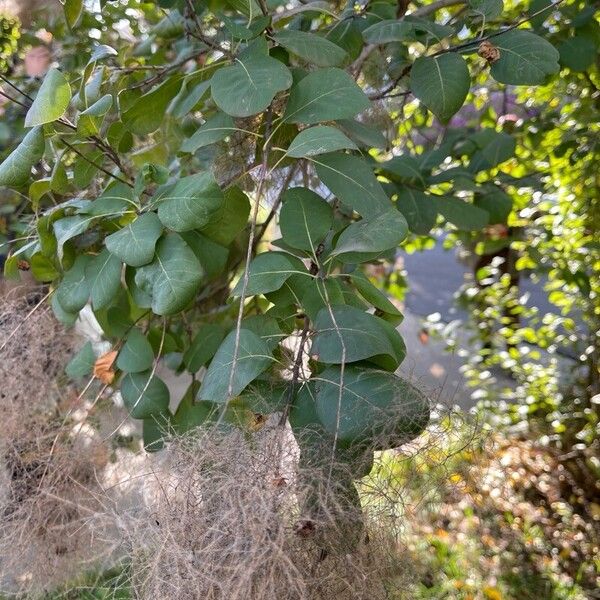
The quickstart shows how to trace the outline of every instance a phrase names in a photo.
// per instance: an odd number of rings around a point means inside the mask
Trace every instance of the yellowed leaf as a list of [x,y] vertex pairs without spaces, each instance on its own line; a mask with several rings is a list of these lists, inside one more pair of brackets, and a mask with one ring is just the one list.
[[502,595],[500,591],[494,586],[486,586],[483,590],[484,595],[487,600],[502,600]]
[[98,358],[94,365],[93,375],[103,383],[108,385],[112,383],[115,377],[115,372],[112,368],[114,362],[117,356],[118,352],[117,350],[111,350]]

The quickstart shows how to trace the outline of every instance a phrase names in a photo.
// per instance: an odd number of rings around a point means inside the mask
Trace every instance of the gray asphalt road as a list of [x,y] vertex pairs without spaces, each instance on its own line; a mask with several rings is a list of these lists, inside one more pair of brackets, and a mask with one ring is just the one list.
[[[406,307],[415,314],[423,316],[439,312],[443,321],[447,322],[459,318],[464,317],[464,313],[455,307],[454,296],[464,282],[465,276],[471,276],[468,267],[458,261],[455,250],[443,250],[443,236],[433,249],[411,254],[404,254],[403,259],[408,276],[409,288],[406,300]],[[559,312],[548,301],[544,288],[544,282],[535,283],[523,278],[519,284],[529,306],[537,306],[541,312]]]

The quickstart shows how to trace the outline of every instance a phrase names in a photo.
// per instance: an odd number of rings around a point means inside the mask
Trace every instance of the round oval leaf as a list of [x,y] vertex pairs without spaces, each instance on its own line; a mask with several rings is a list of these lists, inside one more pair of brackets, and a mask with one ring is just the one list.
[[410,83],[411,90],[420,101],[444,123],[447,123],[450,119],[462,106],[470,89],[471,81],[469,70],[463,57],[453,52],[435,56],[418,58],[414,63],[411,70]]
[[298,187],[289,189],[283,194],[283,204],[280,215],[280,227],[283,239],[289,246],[314,253],[320,243],[328,233],[333,223],[333,211],[330,205],[316,193],[306,188]]
[[292,76],[288,68],[278,60],[268,56],[253,54],[233,65],[219,69],[212,78],[211,87],[213,99],[219,108],[226,113],[235,117],[247,117],[261,112],[267,108],[277,93],[289,88],[292,84]]
[[48,71],[34,100],[26,115],[24,123],[25,127],[31,127],[55,121],[64,115],[71,99],[71,89],[66,78],[58,69],[53,68]]
[[151,374],[151,370],[140,373],[130,373],[125,376],[121,383],[121,393],[125,406],[133,418],[140,419],[150,418],[153,415],[164,413],[168,408],[169,404],[169,392],[165,383],[157,376]]
[[383,371],[348,366],[342,371],[340,367],[330,367],[319,376],[315,385],[315,401],[317,414],[326,431],[336,436],[341,446],[369,445],[374,449],[393,448],[412,440],[424,430],[429,420],[429,403],[424,394],[403,378]]

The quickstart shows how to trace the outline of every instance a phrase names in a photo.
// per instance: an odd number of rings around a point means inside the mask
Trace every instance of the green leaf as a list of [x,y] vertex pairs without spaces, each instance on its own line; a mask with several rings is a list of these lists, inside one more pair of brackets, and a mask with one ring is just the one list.
[[340,65],[346,59],[347,54],[341,47],[325,38],[308,32],[292,30],[283,30],[276,33],[275,37],[275,41],[292,53],[312,64],[322,67],[332,67]]
[[50,301],[52,309],[54,315],[58,321],[67,327],[73,326],[77,320],[79,314],[75,313],[70,313],[65,310],[60,304],[57,299],[56,294],[51,297]]
[[96,135],[99,133],[104,117],[112,107],[113,100],[112,95],[106,94],[94,103],[87,109],[80,113],[77,125],[77,130],[80,135],[87,136]]
[[195,373],[210,360],[212,359],[222,342],[225,336],[225,329],[220,324],[204,324],[199,327],[195,336],[189,347],[184,354],[183,361],[187,369],[191,373]]
[[169,403],[169,391],[165,383],[156,375],[152,375],[150,370],[140,373],[130,373],[125,376],[121,382],[121,393],[125,406],[133,418],[140,419],[148,418],[154,415],[163,413],[168,409]]
[[[39,208],[39,202],[41,198],[51,190],[51,185],[50,187],[51,179],[49,178],[43,178],[32,182],[29,186],[28,195],[32,205],[33,210]],[[27,177],[31,176],[28,172]],[[0,172],[2,168],[0,164]],[[13,186],[16,187],[22,187],[20,186]],[[25,179],[25,184],[27,181]]]
[[120,370],[131,373],[135,373],[145,371],[152,367],[154,360],[154,353],[151,345],[145,335],[138,328],[133,328],[128,335],[126,341],[118,355],[116,365]]
[[169,106],[167,112],[177,119],[181,119],[196,107],[209,89],[211,84],[210,80],[203,80],[204,73],[187,75],[184,79],[180,90]]
[[501,15],[504,9],[504,5],[503,0],[469,0],[468,4],[472,11],[486,20],[494,19]]
[[50,282],[57,278],[60,274],[52,260],[40,253],[36,253],[31,257],[30,264],[31,273],[36,280],[42,282]]
[[461,108],[468,94],[471,84],[471,79],[468,67],[463,57],[455,52],[435,56],[418,58],[412,66],[410,78],[410,87],[415,96],[444,123],[448,122],[453,115]]
[[194,398],[196,397],[200,383],[196,381],[193,381],[178,406],[173,419],[173,424],[178,434],[183,434],[195,428],[203,425],[214,420],[218,415],[217,405],[211,402],[204,401],[195,403]]
[[56,299],[62,308],[69,313],[78,313],[85,305],[89,299],[90,291],[90,286],[89,282],[86,278],[86,269],[92,260],[92,256],[84,254],[77,256],[73,265],[65,274],[62,281],[55,292]]
[[271,353],[283,339],[288,336],[283,334],[276,319],[270,315],[266,314],[255,314],[244,318],[241,325],[243,329],[250,331],[254,333],[265,342]]
[[250,203],[247,197],[241,189],[235,186],[227,189],[224,193],[224,200],[222,206],[215,214],[211,216],[211,222],[202,229],[202,233],[215,242],[224,246],[228,246],[242,230],[246,227],[250,211]]
[[61,0],[62,3],[66,21],[69,28],[73,28],[79,21],[83,11],[84,4],[83,0]]
[[458,198],[447,196],[438,196],[435,198],[438,210],[446,220],[454,225],[460,230],[473,231],[477,231],[482,229],[488,224],[489,216],[487,212],[476,206],[468,203]]
[[357,446],[364,444],[375,450],[397,447],[413,439],[423,432],[429,421],[429,403],[424,394],[403,378],[378,370],[347,366],[342,373],[340,367],[329,367],[318,378],[315,385],[315,399],[317,415],[325,430],[336,437],[341,446]]
[[405,183],[417,184],[421,187],[425,187],[425,181],[419,160],[414,156],[407,154],[402,154],[378,165],[384,173],[394,181],[398,180]]
[[132,204],[128,187],[122,188],[122,184],[117,185],[109,187],[100,197],[79,209],[77,213],[94,217],[102,217],[111,218],[123,216],[126,212],[131,212]]
[[395,324],[399,324],[403,320],[403,315],[382,291],[374,285],[371,282],[361,271],[355,271],[350,276],[351,281],[361,295],[366,300],[377,309],[386,315],[387,320]]
[[289,189],[282,196],[283,203],[280,214],[279,226],[284,240],[289,246],[314,253],[331,228],[333,221],[333,211],[331,206],[321,197],[307,188],[298,187]]
[[[326,34],[327,39],[328,39],[345,50],[352,61],[356,60],[359,56],[363,46],[363,41],[359,25],[357,24],[358,19],[342,19],[335,22]],[[309,6],[299,7],[300,8],[310,8]]]
[[141,309],[150,308],[152,304],[151,287],[151,282],[144,281],[143,283],[150,285],[150,291],[143,290],[135,281],[136,273],[136,269],[127,266],[125,274],[125,279],[128,290],[134,303]]
[[26,115],[24,123],[25,127],[32,127],[55,121],[63,116],[68,106],[71,99],[71,90],[68,82],[64,75],[57,69],[53,68],[48,71],[36,96]]
[[194,253],[199,262],[208,282],[223,273],[229,257],[229,249],[215,242],[195,229],[194,231],[181,233],[181,237]]
[[247,27],[238,23],[224,15],[220,15],[219,17],[223,22],[225,27],[234,39],[246,41],[254,38],[262,32],[270,23],[271,17],[267,15],[253,19],[249,22]]
[[493,136],[489,142],[480,150],[473,155],[469,164],[469,171],[474,173],[483,170],[489,169],[498,165],[514,156],[516,151],[516,139],[508,133],[502,132],[493,132]]
[[237,130],[232,117],[219,111],[218,113],[201,125],[195,133],[188,139],[184,141],[181,147],[181,151],[192,153],[203,147],[222,140]]
[[160,315],[169,315],[179,312],[190,302],[197,292],[203,279],[202,268],[195,255],[179,235],[172,233],[162,238],[157,244],[155,258],[153,262],[138,269],[135,278],[135,282],[142,290],[151,295],[153,313]]
[[391,206],[386,212],[377,215],[368,219],[363,219],[355,223],[350,224],[340,235],[331,254],[339,260],[346,262],[360,262],[373,256],[395,248],[408,235],[408,226],[403,214]]
[[55,221],[53,225],[55,235],[57,242],[57,254],[62,261],[63,247],[66,242],[87,230],[91,222],[91,218],[77,215],[66,217]]
[[45,147],[44,136],[42,127],[36,127],[28,132],[21,142],[9,156],[4,160],[0,166],[0,186],[4,186],[16,188],[24,186],[30,180],[32,167],[42,158]]
[[159,451],[163,449],[165,444],[165,438],[169,436],[171,432],[171,416],[169,412],[155,414],[149,418],[143,419],[142,435],[145,451],[150,453]]
[[137,268],[148,263],[153,259],[156,243],[162,233],[163,227],[156,213],[148,212],[141,215],[125,227],[105,238],[105,245],[108,250],[126,264]]
[[255,0],[226,0],[225,4],[233,9],[238,12],[246,16],[251,20],[258,18],[256,17],[262,13],[258,4]]
[[273,359],[266,343],[254,333],[248,330],[242,329],[239,332],[239,340],[237,358],[233,375],[233,384],[231,396],[228,392],[234,360],[236,341],[236,331],[231,331],[222,343],[213,359],[203,380],[198,396],[198,400],[208,400],[219,403],[225,403],[232,397],[239,395],[242,390],[271,365]]
[[223,205],[223,193],[210,172],[205,172],[180,179],[173,187],[169,186],[159,191],[153,198],[153,203],[159,203],[158,217],[166,227],[179,232],[201,228],[207,225]]
[[99,44],[94,47],[89,59],[88,64],[93,63],[112,56],[118,56],[118,52],[113,48],[105,44]]
[[374,24],[364,30],[362,34],[365,41],[371,44],[385,44],[393,42],[398,42],[412,40],[414,39],[415,28],[412,24],[403,20],[385,20]]
[[159,128],[163,122],[168,107],[173,98],[178,92],[181,82],[180,77],[176,76],[167,79],[158,86],[154,88],[137,99],[126,111],[122,113],[122,121],[129,131],[134,134],[141,136],[150,134]]
[[316,126],[301,131],[295,138],[290,145],[287,151],[288,156],[296,158],[308,157],[344,149],[357,149],[356,145],[339,130],[330,126]]
[[355,143],[361,147],[384,149],[389,145],[384,135],[379,130],[375,128],[355,120],[342,119],[337,122],[347,134]]
[[530,0],[527,12],[527,15],[530,17],[529,22],[534,29],[540,29],[548,18],[554,11],[554,0]]
[[367,162],[361,158],[343,153],[332,153],[312,159],[316,166],[317,173],[322,182],[349,208],[368,218],[389,210],[390,206],[390,201]]
[[257,379],[245,389],[240,398],[242,404],[254,413],[265,415],[281,411],[286,407],[289,390],[289,383],[278,379],[265,377]]
[[247,117],[264,111],[269,105],[278,92],[288,89],[292,84],[292,75],[286,66],[276,59],[266,56],[254,54],[230,66],[219,69],[213,76],[211,86],[213,100],[221,110],[234,117]]
[[73,181],[76,187],[80,189],[85,189],[89,187],[94,179],[98,171],[98,167],[102,165],[104,161],[104,155],[100,149],[81,149],[80,152],[83,156],[78,156],[75,160],[73,171]]
[[[125,291],[121,289],[116,299],[108,309],[93,312],[106,337],[122,338],[130,331],[134,324],[131,318],[132,307],[129,299]],[[137,311],[138,306],[132,310],[141,317],[143,313]]]
[[488,213],[489,217],[489,224],[506,223],[512,209],[513,203],[512,196],[499,189],[488,193],[476,194],[474,201],[474,205],[482,209]]
[[101,253],[94,257],[86,268],[85,274],[89,284],[91,300],[94,310],[102,309],[109,305],[115,298],[119,290],[121,283],[121,277],[122,265],[121,260],[113,255],[105,248]]
[[[250,264],[248,272],[248,281],[246,292],[248,296],[267,293],[280,289],[286,280],[295,273],[307,272],[303,268],[301,262],[295,263],[291,255],[281,252],[266,252],[255,257]],[[243,286],[243,277],[240,279],[232,292],[233,297],[241,294]]]
[[324,121],[349,118],[370,107],[370,102],[368,98],[350,75],[344,71],[336,68],[314,70],[292,87],[284,116],[286,122],[312,124]]
[[301,299],[306,291],[312,285],[313,277],[307,276],[302,263],[300,261],[300,265],[304,272],[292,274],[284,283],[281,288],[273,292],[265,293],[265,297],[272,303],[280,307],[289,306],[301,303]]
[[534,85],[543,84],[548,76],[559,71],[559,53],[548,41],[528,31],[520,30],[512,30],[495,37],[492,43],[500,50],[500,57],[491,66],[490,73],[495,80],[501,83],[516,85]]
[[320,310],[331,305],[341,305],[345,304],[342,290],[339,282],[335,279],[327,278],[329,279],[313,278],[309,283],[301,298],[300,304],[305,313],[313,323],[314,322]]
[[60,160],[55,163],[50,181],[50,188],[51,190],[60,194],[64,194],[68,193],[70,187],[66,170],[63,164]]
[[365,41],[372,44],[385,44],[394,42],[413,41],[419,41],[428,45],[431,41],[438,42],[452,34],[454,31],[452,27],[437,24],[430,20],[413,17],[409,15],[401,20],[387,19],[374,24],[364,30],[362,35]]
[[348,363],[370,359],[376,362],[388,370],[394,371],[405,356],[399,356],[395,347],[390,340],[384,321],[373,315],[348,305],[325,307],[318,313],[314,326],[316,332],[311,350],[313,357],[321,363],[336,364]]
[[435,225],[438,212],[435,199],[424,192],[413,188],[405,187],[398,187],[396,205],[398,209],[405,217],[410,231],[419,235],[427,235]]
[[424,18],[415,17],[411,15],[404,16],[404,21],[411,24],[415,31],[415,40],[428,45],[432,42],[437,43],[441,42],[444,38],[451,36],[455,31],[453,27],[448,25],[443,25],[436,23],[432,20]]
[[88,376],[92,373],[96,358],[91,342],[89,340],[75,355],[66,366],[65,372],[70,379],[79,379]]
[[575,35],[559,44],[558,49],[560,57],[560,61],[562,65],[576,72],[585,72],[593,63],[597,54],[597,50],[593,40],[583,35]]
[[[165,15],[164,18],[151,28],[151,33],[160,38],[167,39],[172,39],[177,38],[183,35],[185,26],[185,20],[182,14],[176,8]],[[151,37],[149,41],[153,41]]]
[[52,258],[56,254],[57,244],[52,224],[54,220],[61,214],[57,211],[44,216],[40,216],[37,220],[36,226],[41,253],[48,258]]
[[78,109],[82,109],[86,108],[100,98],[101,88],[104,76],[104,68],[95,69],[95,62],[89,62],[83,72],[80,84],[79,92],[74,96],[73,100],[75,105]]

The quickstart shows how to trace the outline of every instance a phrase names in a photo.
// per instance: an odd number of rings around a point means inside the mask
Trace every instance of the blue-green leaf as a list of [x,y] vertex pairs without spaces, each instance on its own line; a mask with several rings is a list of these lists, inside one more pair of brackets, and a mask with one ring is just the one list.
[[495,37],[492,43],[499,49],[500,57],[492,64],[490,72],[493,78],[500,83],[516,85],[534,85],[543,84],[548,76],[559,71],[559,52],[545,39],[529,31],[519,30],[512,30]]
[[138,269],[135,276],[136,285],[151,296],[152,300],[151,306],[154,313],[160,315],[169,315],[179,312],[189,303],[198,291],[204,275],[201,265],[192,251],[179,235],[171,233],[159,240],[156,249],[155,258],[153,262]]
[[281,62],[271,57],[255,54],[237,60],[236,64],[219,69],[213,76],[211,86],[213,99],[219,108],[226,113],[235,117],[246,117],[256,114],[265,110],[278,92],[288,89],[292,83],[292,76],[288,68]]
[[370,102],[368,98],[350,75],[341,69],[333,68],[314,70],[292,87],[284,116],[284,120],[288,122],[310,124],[331,120],[350,118],[370,107]]
[[[219,403],[223,403],[236,396],[257,377],[272,364],[273,359],[266,343],[254,333],[245,329],[239,330],[238,351],[234,362],[236,343],[236,331],[231,331],[225,339],[214,357],[202,382],[202,386],[198,395],[198,400],[208,400]],[[230,395],[228,392],[231,378],[233,386]],[[231,374],[234,367],[233,380]]]
[[58,69],[53,68],[48,71],[40,88],[35,98],[26,115],[24,123],[25,127],[32,127],[55,121],[63,116],[68,106],[71,99],[71,90],[68,82],[66,78]]
[[150,262],[154,256],[155,246],[162,232],[163,227],[155,212],[149,212],[141,215],[122,229],[108,236],[105,240],[106,248],[126,264],[135,267],[141,266]]
[[470,89],[471,81],[469,70],[463,56],[453,52],[431,57],[420,57],[415,61],[411,70],[410,81],[411,90],[417,98],[443,122],[447,123],[450,119],[462,106]]
[[153,199],[154,204],[159,202],[158,217],[165,226],[175,231],[181,232],[201,228],[209,224],[212,218],[221,208],[223,204],[223,193],[210,172],[205,172],[180,179],[174,186],[168,186],[157,193]]

